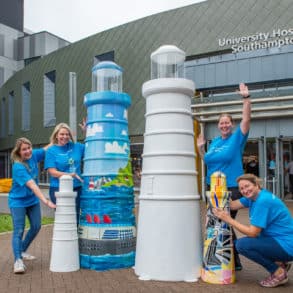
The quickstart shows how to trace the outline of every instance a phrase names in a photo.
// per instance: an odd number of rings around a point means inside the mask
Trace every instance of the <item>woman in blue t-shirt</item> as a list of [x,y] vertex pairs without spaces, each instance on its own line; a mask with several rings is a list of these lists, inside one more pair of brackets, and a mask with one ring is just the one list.
[[[19,138],[16,142],[15,146],[11,154],[11,158],[13,162],[12,171],[12,187],[9,193],[8,202],[13,222],[12,246],[15,260],[14,267],[14,273],[25,273],[25,266],[22,260],[31,260],[36,258],[26,252],[28,248],[38,233],[41,227],[41,213],[39,199],[46,205],[52,208],[57,207],[53,203],[44,196],[38,185],[38,163],[44,159],[46,146],[45,148],[32,150],[32,144],[27,138]],[[27,215],[30,224],[30,228],[23,239],[23,237],[25,226],[25,216]]]
[[250,225],[241,224],[220,208],[214,208],[213,212],[215,216],[229,224],[236,229],[247,236],[237,240],[236,245],[237,252],[242,255],[264,267],[270,274],[267,278],[261,281],[260,285],[264,287],[276,287],[284,284],[288,282],[288,276],[287,272],[292,265],[288,262],[293,261],[293,219],[286,205],[276,196],[270,192],[261,188],[259,178],[252,174],[245,174],[237,178],[239,189],[243,197],[238,200],[230,202],[230,209],[237,210],[244,208],[249,208]]
[[[243,168],[242,156],[247,140],[250,126],[251,110],[251,102],[248,88],[244,83],[240,83],[238,92],[242,97],[243,99],[242,119],[239,126],[232,132],[234,125],[234,123],[231,115],[225,113],[220,115],[218,122],[218,128],[221,135],[213,139],[206,153],[205,152],[205,146],[206,142],[203,134],[200,134],[197,139],[197,148],[200,155],[207,167],[207,171],[206,182],[209,190],[210,182],[210,178],[213,173],[220,171],[226,175],[227,185],[228,190],[230,191],[232,200],[240,199],[241,195],[239,192],[236,179],[244,173]],[[234,252],[235,260],[235,270],[241,270],[242,266],[237,251]],[[237,215],[237,211],[231,211],[231,215],[234,219]],[[233,240],[237,239],[234,231],[232,229],[233,235]]]
[[[80,195],[82,188],[81,169],[82,161],[84,154],[84,145],[80,143],[74,141],[71,129],[66,123],[59,123],[55,128],[50,138],[50,143],[53,145],[48,148],[46,153],[45,160],[45,167],[48,171],[50,176],[50,185],[49,194],[52,202],[56,203],[55,191],[59,191],[59,178],[63,175],[70,175],[73,179],[73,185],[74,189],[77,193],[76,202],[77,222],[79,218],[80,199]],[[82,122],[84,123],[80,125],[83,130],[85,130],[85,121]]]

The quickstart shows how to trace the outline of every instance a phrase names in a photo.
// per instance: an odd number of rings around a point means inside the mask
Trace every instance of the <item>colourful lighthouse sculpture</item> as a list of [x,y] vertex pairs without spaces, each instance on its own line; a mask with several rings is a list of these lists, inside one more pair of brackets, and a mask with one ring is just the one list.
[[215,207],[221,207],[229,212],[229,205],[230,193],[227,189],[226,184],[226,176],[221,172],[216,172],[211,175],[211,182],[210,191],[206,192],[207,204],[207,210],[206,233],[204,244],[203,266],[201,276],[205,282],[216,284],[230,284],[235,282],[235,275],[233,251],[232,231],[230,226],[213,215],[212,210]]
[[146,99],[146,122],[144,140],[143,160],[138,223],[138,229],[135,272],[141,280],[182,281],[192,282],[197,280],[200,276],[202,260],[202,245],[199,202],[200,197],[197,188],[197,173],[195,169],[195,158],[193,124],[191,112],[191,97],[194,93],[195,87],[192,81],[183,78],[185,52],[172,45],[167,45],[161,47],[151,54],[152,68],[152,80],[145,82],[142,89],[143,95]]
[[80,204],[81,210],[79,228],[79,238],[80,264],[82,268],[98,270],[106,270],[133,266],[135,257],[136,230],[135,225],[133,184],[129,145],[127,109],[131,102],[129,95],[122,92],[122,68],[113,62],[105,61],[97,64],[92,70],[92,92],[85,95],[84,103],[87,108],[87,126],[85,144],[84,169],[83,177],[84,181]]

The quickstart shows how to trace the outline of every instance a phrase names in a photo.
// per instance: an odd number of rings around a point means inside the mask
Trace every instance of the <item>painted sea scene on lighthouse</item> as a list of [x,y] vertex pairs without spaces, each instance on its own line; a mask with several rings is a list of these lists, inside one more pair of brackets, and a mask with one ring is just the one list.
[[[134,211],[134,193],[131,161],[130,154],[130,144],[128,134],[128,120],[127,109],[130,105],[130,98],[126,93],[110,91],[98,91],[85,94],[84,104],[87,108],[87,115],[83,178],[84,182],[81,197],[81,203],[79,233],[79,244],[81,267],[96,270],[104,270],[134,266],[136,239],[136,231]],[[96,71],[105,70],[109,67],[112,73],[114,68],[120,72],[120,67],[112,62],[101,62]]]

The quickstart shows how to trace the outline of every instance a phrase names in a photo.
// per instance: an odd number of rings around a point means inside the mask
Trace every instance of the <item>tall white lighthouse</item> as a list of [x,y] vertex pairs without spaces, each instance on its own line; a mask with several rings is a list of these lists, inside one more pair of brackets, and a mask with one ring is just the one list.
[[200,217],[199,195],[197,185],[197,172],[195,168],[195,156],[193,124],[191,110],[191,98],[194,94],[195,86],[191,80],[184,79],[184,68],[185,52],[172,45],[164,45],[151,54],[151,73],[152,79],[143,84],[142,93],[146,100],[146,122],[144,138],[143,163],[142,172],[139,210],[137,244],[136,252],[135,273],[143,280],[180,281],[195,281],[199,278],[202,261],[202,243]]

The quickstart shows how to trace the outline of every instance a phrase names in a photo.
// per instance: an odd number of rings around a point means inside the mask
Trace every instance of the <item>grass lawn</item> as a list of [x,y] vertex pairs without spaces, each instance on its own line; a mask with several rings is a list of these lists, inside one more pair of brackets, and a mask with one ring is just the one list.
[[[12,231],[13,230],[12,219],[10,214],[0,214],[0,234],[1,232],[5,232]],[[55,223],[54,222],[54,219],[52,218],[43,217],[42,220],[42,225],[51,224]],[[26,220],[26,227],[27,229],[29,227],[29,223],[27,218]]]

